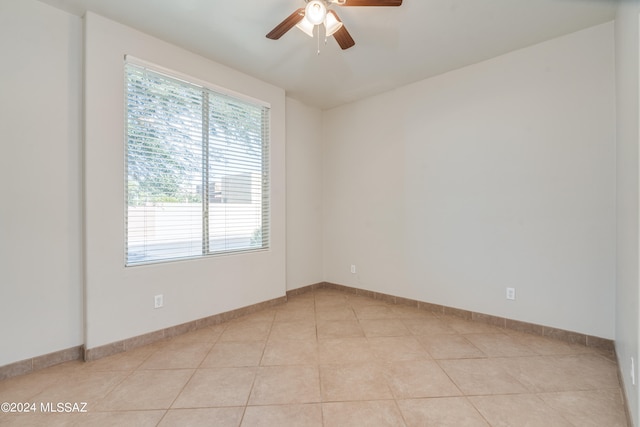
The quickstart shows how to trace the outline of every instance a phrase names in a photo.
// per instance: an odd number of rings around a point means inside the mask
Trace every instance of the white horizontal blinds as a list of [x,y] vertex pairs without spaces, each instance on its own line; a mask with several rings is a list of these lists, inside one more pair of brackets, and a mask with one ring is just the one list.
[[268,162],[268,108],[215,93],[201,87],[128,62],[125,67],[126,81],[126,264],[131,265],[201,256],[206,254],[267,248],[268,243],[268,208]]
[[200,255],[202,251],[202,217],[201,213],[202,163],[202,93],[200,89],[168,77],[128,63],[126,67],[127,137],[127,244],[126,251],[128,264],[174,259]]
[[269,210],[268,197],[268,137],[269,111],[266,107],[249,103],[232,97],[218,94],[210,94],[209,115],[209,181],[210,197],[208,226],[209,230],[209,251],[213,253],[223,251],[233,251],[268,247],[269,228],[268,214]]
[[263,107],[261,112],[262,130],[262,186],[261,190],[263,195],[263,202],[261,211],[262,217],[261,241],[263,249],[269,247],[270,237],[270,161],[269,163],[270,155],[269,147],[270,149],[270,112],[269,108]]

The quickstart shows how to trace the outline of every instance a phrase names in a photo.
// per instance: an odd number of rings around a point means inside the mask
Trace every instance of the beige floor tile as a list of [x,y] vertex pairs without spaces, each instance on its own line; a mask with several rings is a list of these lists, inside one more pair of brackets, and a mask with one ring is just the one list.
[[396,318],[401,319],[423,319],[428,318],[432,319],[435,318],[434,314],[422,309],[416,307],[399,304],[398,305],[392,306],[390,308]]
[[438,318],[444,322],[457,333],[464,334],[480,334],[503,333],[506,329],[483,323],[464,319],[450,315],[439,315]]
[[315,292],[315,299],[316,303],[320,301],[346,301],[350,299],[351,294],[346,293],[338,290],[326,289],[322,289]]
[[505,330],[505,333],[512,337],[517,342],[527,346],[538,355],[558,355],[579,354],[583,354],[587,353],[592,354],[596,352],[596,350],[579,344],[574,344],[546,337],[514,331]]
[[115,426],[122,427],[156,427],[166,412],[165,410],[150,410],[148,411],[133,411],[111,412],[90,412],[75,418],[73,426],[82,427],[111,427]]
[[421,319],[417,319],[413,318],[409,319],[402,319],[402,321],[412,334],[417,336],[439,334],[453,334],[457,332],[450,327],[447,323],[438,318],[432,317]]
[[387,382],[384,370],[380,365],[373,363],[366,364],[328,365],[320,365],[320,381],[322,398],[324,402],[339,401],[376,400],[392,399],[393,397]]
[[573,425],[562,417],[558,412],[547,405],[539,398],[535,395],[519,394],[515,395],[476,396],[468,398],[489,423],[492,427],[510,427],[517,426],[540,427],[569,427]]
[[220,337],[218,341],[247,341],[266,340],[271,329],[272,322],[262,321],[253,321],[245,320],[240,322],[230,323]]
[[489,425],[475,408],[464,398],[453,397],[451,398],[441,398],[419,399],[399,400],[398,404],[406,422],[408,427],[436,426],[439,427],[489,427]]
[[347,301],[316,301],[314,308],[316,312],[325,311],[330,311],[344,309],[350,309],[351,307]]
[[316,292],[310,291],[312,292],[307,292],[297,295],[289,296],[286,305],[290,305],[309,304],[314,305],[315,301]]
[[491,394],[524,393],[528,392],[527,388],[512,375],[505,365],[510,359],[473,359],[441,360],[438,362],[442,368],[455,383],[465,395],[482,395]]
[[509,373],[532,392],[543,392],[602,389],[614,389],[619,387],[616,364],[596,354],[583,354],[579,355],[541,356],[526,358],[511,358],[505,360],[505,367]]
[[396,315],[390,307],[386,305],[364,305],[366,306],[354,307],[355,314],[359,320],[372,319],[391,319],[396,318]]
[[345,307],[349,307],[348,297],[345,295],[318,295],[315,299],[315,310],[325,310],[338,308]]
[[42,369],[37,369],[35,373],[61,374],[66,375],[70,373],[72,374],[91,370],[87,368],[89,367],[89,363],[82,360],[71,360]]
[[257,367],[239,367],[237,368],[205,368],[198,369],[172,405],[172,409],[183,408],[221,407],[246,405],[251,388],[255,378]]
[[50,415],[44,414],[38,414],[22,413],[20,414],[5,414],[4,416],[0,413],[0,425],[10,427],[45,427],[54,426],[52,427],[62,426],[66,427],[72,425],[73,421],[69,421],[70,415],[63,416],[62,418],[55,418]]
[[[64,380],[68,375],[61,373],[53,373],[48,369],[0,381],[0,402],[24,402],[29,400],[47,388]],[[3,415],[0,411],[0,417]]]
[[280,404],[303,403],[316,403],[320,402],[320,387],[318,366],[313,365],[306,366],[283,366],[263,367],[259,368],[249,400],[249,405],[265,405]]
[[171,338],[171,342],[176,344],[181,343],[213,343],[218,340],[224,331],[226,325],[222,324],[203,328],[177,336]]
[[318,345],[318,359],[320,364],[341,364],[363,362],[373,362],[376,358],[367,338],[361,337],[354,337],[352,338],[347,338],[319,340]]
[[563,363],[559,360],[552,356],[536,356],[532,357],[512,358],[504,359],[503,369],[512,377],[516,379],[522,384],[531,392],[542,392],[565,391],[571,390],[582,389],[582,387],[577,386],[576,382],[583,382],[578,378],[573,378],[574,373],[566,371]]
[[193,374],[194,370],[185,369],[181,370],[145,370],[135,371],[123,381],[96,405],[96,410],[103,411],[152,409],[168,409],[172,403]]
[[284,308],[279,308],[276,312],[274,322],[277,323],[281,322],[304,321],[308,321],[314,318],[310,316],[309,311],[314,312],[314,307],[312,302],[309,307],[301,306],[293,306],[288,304],[283,307]]
[[618,368],[616,363],[601,355],[597,354],[576,354],[578,355],[550,356],[556,358],[559,364],[563,366],[567,372],[573,373],[576,389],[613,389],[619,387]]
[[258,366],[262,357],[265,345],[265,341],[221,341],[215,344],[200,366],[204,368],[221,367],[243,367]]
[[315,322],[304,320],[305,321],[281,322],[274,323],[269,336],[269,340],[305,340],[316,339],[316,326]]
[[268,341],[260,364],[264,366],[291,365],[309,365],[318,363],[318,356],[317,340],[299,340],[277,341]]
[[322,409],[320,404],[298,404],[296,405],[251,406],[247,407],[242,422],[242,427],[283,427],[287,426],[304,427],[322,427]]
[[99,400],[103,398],[120,383],[127,377],[128,373],[120,371],[94,371],[83,371],[76,373],[72,373],[45,388],[42,392],[32,398],[32,401],[43,402],[83,402],[87,403],[87,408],[91,409]]
[[334,321],[328,320],[326,321],[319,321],[317,324],[317,336],[319,340],[351,337],[364,337],[364,333],[358,321],[354,320],[338,320]]
[[369,320],[360,320],[360,324],[366,337],[390,337],[411,335],[407,327],[398,319],[373,319]]
[[209,408],[187,409],[172,409],[168,411],[158,426],[159,427],[208,427],[212,426],[219,427],[238,427],[242,419],[244,407],[229,407],[227,408]]
[[469,341],[463,336],[455,334],[446,334],[442,335],[429,335],[417,337],[420,342],[434,359],[453,359],[482,358],[487,357],[483,352]]
[[348,301],[349,305],[353,308],[358,308],[375,305],[378,306],[382,305],[386,305],[386,303],[364,295],[349,294]]
[[422,360],[431,359],[430,355],[420,343],[416,337],[412,336],[402,336],[398,337],[378,337],[368,338],[369,344],[375,355],[379,360],[388,362],[412,360]]
[[587,348],[587,352],[577,352],[576,354],[582,353],[586,353],[597,354],[613,363],[617,366],[618,361],[617,360],[617,356],[614,350],[609,349],[593,348]]
[[276,307],[276,310],[289,307],[294,308],[308,308],[313,309],[315,305],[315,293],[309,292],[299,295],[290,296],[285,304]]
[[278,308],[267,308],[248,315],[242,316],[232,321],[233,322],[243,323],[244,322],[264,322],[270,324],[273,322],[277,309]]
[[385,365],[386,369],[387,380],[396,399],[451,396],[457,396],[461,395],[460,391],[435,361],[427,360],[419,360],[417,361],[410,361],[389,363]]
[[197,368],[207,355],[213,344],[211,343],[189,342],[185,343],[179,343],[179,345],[172,345],[161,349],[152,354],[138,369],[169,369],[192,368]]
[[475,346],[488,356],[493,357],[533,356],[537,354],[532,349],[504,333],[492,333],[488,334],[465,334],[464,337]]
[[342,320],[347,320],[356,321],[357,319],[355,313],[351,307],[340,307],[338,308],[332,308],[325,310],[317,310],[315,314],[318,324],[322,321],[333,320],[331,321]]
[[606,390],[580,391],[538,394],[538,396],[548,405],[573,423],[582,427],[598,427],[602,426],[613,427],[626,427],[627,425],[624,409],[624,404],[622,394],[619,389]]
[[65,427],[74,425],[74,418],[78,415],[86,415],[84,414],[55,414],[33,413],[24,413],[14,414],[12,413],[0,418],[0,425],[8,427],[59,427]]
[[59,426],[70,427],[82,427],[86,426],[95,427],[110,427],[114,426],[133,427],[151,427],[156,426],[164,414],[165,410],[157,410],[155,411],[136,411],[114,412],[62,413],[45,413],[21,414],[4,419],[0,424],[7,427],[17,427],[21,426],[30,427],[55,427]]
[[324,403],[322,406],[324,425],[326,427],[351,427],[355,426],[396,427],[405,426],[402,416],[396,404],[393,400],[383,400],[380,401],[346,402]]

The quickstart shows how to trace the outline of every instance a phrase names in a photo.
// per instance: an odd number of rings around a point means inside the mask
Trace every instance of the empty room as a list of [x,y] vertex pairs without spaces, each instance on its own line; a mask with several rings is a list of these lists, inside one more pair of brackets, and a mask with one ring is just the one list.
[[0,0],[0,195],[0,426],[29,426],[640,426],[639,361],[640,315],[640,0],[180,0]]

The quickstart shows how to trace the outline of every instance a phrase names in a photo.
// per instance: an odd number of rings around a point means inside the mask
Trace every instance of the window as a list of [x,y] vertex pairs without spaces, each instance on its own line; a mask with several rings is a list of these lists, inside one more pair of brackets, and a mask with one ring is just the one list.
[[269,240],[269,107],[259,103],[220,93],[210,89],[128,61],[125,65],[126,163],[125,171],[126,217],[126,266],[219,254],[268,249]]

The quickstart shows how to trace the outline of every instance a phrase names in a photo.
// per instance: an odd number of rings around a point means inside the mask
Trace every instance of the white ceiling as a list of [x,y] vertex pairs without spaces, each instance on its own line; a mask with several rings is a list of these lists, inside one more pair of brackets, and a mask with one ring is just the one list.
[[333,38],[320,42],[320,54],[317,53],[318,38],[312,39],[294,27],[278,41],[266,39],[265,35],[296,9],[305,5],[304,0],[40,0],[78,15],[89,10],[167,41],[285,89],[288,96],[323,109],[329,108],[388,90],[584,28],[612,20],[615,14],[616,0],[405,0],[401,7],[334,7],[356,42],[355,46],[345,51],[341,50]]

